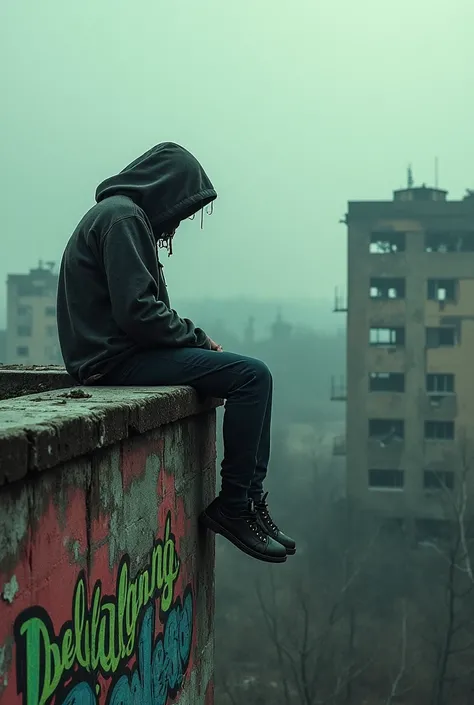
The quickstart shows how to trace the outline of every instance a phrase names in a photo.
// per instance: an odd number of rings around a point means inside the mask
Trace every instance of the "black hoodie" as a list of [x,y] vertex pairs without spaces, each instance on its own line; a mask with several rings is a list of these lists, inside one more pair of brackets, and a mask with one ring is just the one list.
[[68,243],[61,262],[57,302],[58,331],[62,354],[68,372],[80,383],[99,382],[103,375],[139,350],[163,347],[210,347],[207,335],[189,320],[180,318],[171,307],[157,252],[157,240],[171,227],[202,209],[218,196],[200,164],[187,150],[173,143],[164,143],[156,146],[133,162],[117,175],[107,179],[97,187],[95,206],[90,209],[77,226]]

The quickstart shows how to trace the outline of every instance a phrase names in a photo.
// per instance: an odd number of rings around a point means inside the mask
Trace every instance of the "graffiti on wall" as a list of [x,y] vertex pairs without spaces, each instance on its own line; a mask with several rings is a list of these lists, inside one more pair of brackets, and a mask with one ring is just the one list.
[[69,618],[55,631],[51,617],[42,606],[29,607],[17,616],[14,627],[16,650],[17,690],[24,705],[96,705],[164,705],[177,694],[183,683],[189,663],[193,636],[193,596],[191,586],[187,586],[181,595],[176,595],[176,584],[180,570],[180,562],[171,525],[171,512],[167,513],[162,537],[153,543],[145,566],[132,578],[129,555],[123,556],[118,568],[114,594],[103,594],[101,581],[97,580],[89,592],[85,571],[79,574],[70,600]]

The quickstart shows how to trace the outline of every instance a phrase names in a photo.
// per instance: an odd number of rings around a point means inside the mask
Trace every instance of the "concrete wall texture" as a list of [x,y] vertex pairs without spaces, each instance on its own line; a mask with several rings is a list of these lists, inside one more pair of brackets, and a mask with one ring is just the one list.
[[198,530],[198,513],[215,495],[215,402],[200,403],[188,388],[151,389],[93,389],[80,398],[75,390],[56,390],[0,402],[0,705],[164,705],[173,701],[186,705],[213,705],[213,680],[214,541],[210,535]]

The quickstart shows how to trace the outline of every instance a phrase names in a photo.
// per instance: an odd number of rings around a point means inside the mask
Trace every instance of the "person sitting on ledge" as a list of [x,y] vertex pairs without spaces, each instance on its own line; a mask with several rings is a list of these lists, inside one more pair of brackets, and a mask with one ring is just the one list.
[[219,496],[201,513],[200,520],[205,527],[222,535],[247,554],[263,561],[279,563],[296,552],[295,542],[281,531],[271,518],[263,488],[270,452],[270,431],[272,407],[272,376],[267,366],[260,360],[225,351],[187,318],[181,318],[171,307],[157,247],[163,247],[172,255],[173,239],[180,222],[209,207],[218,196],[200,163],[191,153],[179,145],[167,142],[153,147],[118,173],[102,182],[96,190],[96,203],[82,218],[68,242],[61,261],[57,302],[59,340],[66,369],[75,380],[84,385],[190,385],[202,396],[226,399],[223,430],[224,454],[221,470],[222,483]]

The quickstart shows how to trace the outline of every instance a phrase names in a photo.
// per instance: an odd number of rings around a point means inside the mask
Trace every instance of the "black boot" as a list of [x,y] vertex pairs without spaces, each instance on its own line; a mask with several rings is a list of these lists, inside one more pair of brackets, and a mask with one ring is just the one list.
[[251,502],[248,510],[244,510],[233,517],[227,512],[220,498],[216,498],[200,515],[200,521],[205,527],[226,538],[243,552],[259,560],[274,563],[281,563],[286,561],[286,550],[280,543],[276,541],[263,530],[258,520],[257,514]]
[[267,500],[268,493],[263,495],[261,502],[255,504],[255,507],[260,524],[266,533],[277,542],[284,546],[288,555],[294,555],[296,552],[296,544],[294,540],[282,532],[274,522],[269,512],[266,500]]

